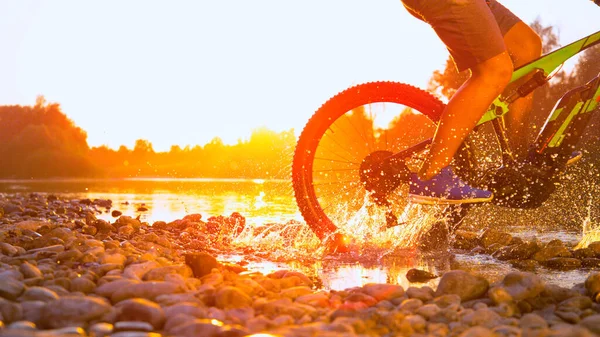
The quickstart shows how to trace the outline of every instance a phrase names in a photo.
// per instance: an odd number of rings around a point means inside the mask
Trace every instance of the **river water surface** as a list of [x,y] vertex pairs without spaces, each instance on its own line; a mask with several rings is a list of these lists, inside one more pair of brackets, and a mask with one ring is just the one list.
[[[405,273],[412,268],[419,268],[438,274],[446,270],[457,268],[476,271],[495,281],[513,268],[508,264],[497,260],[487,255],[462,253],[452,251],[448,254],[436,254],[424,256],[409,246],[402,249],[390,249],[386,247],[357,248],[347,254],[332,256],[322,254],[318,241],[306,227],[295,203],[291,184],[287,181],[275,181],[228,179],[121,179],[108,180],[83,179],[73,180],[0,180],[0,193],[50,193],[72,198],[109,199],[113,201],[113,210],[118,210],[129,216],[140,216],[141,220],[151,223],[160,220],[168,222],[192,213],[200,213],[205,218],[237,212],[246,217],[247,226],[262,226],[270,224],[293,224],[305,233],[302,237],[305,243],[292,247],[274,243],[277,239],[272,236],[261,240],[245,237],[244,245],[266,247],[273,250],[272,254],[250,257],[224,251],[220,259],[234,261],[246,260],[248,269],[266,273],[283,268],[299,270],[319,279],[325,289],[343,289],[368,283],[393,283],[410,286]],[[582,239],[582,228],[589,219],[584,209],[570,214],[562,223],[568,222],[569,226],[556,226],[557,215],[547,210],[555,207],[534,211],[508,212],[485,206],[472,212],[473,216],[465,221],[465,226],[475,230],[488,226],[499,226],[503,230],[525,239],[536,238],[543,242],[558,238],[569,244],[575,244]],[[589,271],[579,270],[564,272],[551,271],[540,267],[537,273],[551,283],[569,287],[584,280]],[[100,216],[108,221],[115,221],[108,211]],[[438,280],[431,280],[428,284],[434,288]],[[482,214],[488,224],[482,224]],[[142,206],[148,210],[139,211]]]

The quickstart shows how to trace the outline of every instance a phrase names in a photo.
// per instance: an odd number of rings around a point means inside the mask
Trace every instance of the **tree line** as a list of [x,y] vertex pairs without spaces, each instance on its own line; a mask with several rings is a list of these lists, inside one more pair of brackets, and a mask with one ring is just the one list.
[[[281,132],[275,132],[266,128],[260,128],[253,131],[249,139],[240,141],[233,145],[224,144],[218,136],[207,144],[181,147],[174,144],[169,151],[159,152],[155,151],[150,141],[139,138],[132,149],[122,145],[116,150],[106,146],[90,147],[87,142],[87,134],[63,113],[59,104],[46,102],[43,97],[39,97],[33,106],[8,105],[0,107],[0,178],[98,177],[178,177],[288,179],[295,145],[297,140],[293,129]],[[531,118],[531,124],[541,127],[546,117],[565,90],[585,83],[600,73],[600,45],[585,51],[571,72],[559,71],[548,85],[536,90]],[[450,97],[467,78],[468,73],[458,73],[449,58],[445,68],[433,73],[428,89],[441,96]],[[531,25],[544,40],[544,53],[559,47],[558,38],[552,27],[544,27],[537,21]],[[388,130],[393,137],[396,126],[420,125],[422,116],[405,112],[393,121]],[[600,142],[597,133],[591,133],[583,140],[587,150],[595,154],[593,158],[600,158]],[[364,111],[357,111],[355,118],[361,118],[367,123]],[[600,115],[591,122],[597,126],[600,122]],[[434,131],[413,129],[413,133]]]

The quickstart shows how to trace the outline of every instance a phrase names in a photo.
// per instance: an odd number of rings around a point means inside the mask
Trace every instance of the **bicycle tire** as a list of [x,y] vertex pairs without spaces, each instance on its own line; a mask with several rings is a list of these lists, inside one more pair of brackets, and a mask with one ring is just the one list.
[[444,103],[430,93],[410,85],[397,82],[370,82],[351,87],[339,93],[331,98],[318,109],[309,120],[300,134],[293,157],[292,174],[292,179],[296,202],[303,217],[310,228],[322,241],[335,234],[339,226],[332,221],[324,211],[318,200],[313,182],[313,165],[315,158],[315,154],[323,136],[336,120],[355,108],[375,103],[393,103],[403,105],[421,113],[432,121],[436,123],[445,107]]

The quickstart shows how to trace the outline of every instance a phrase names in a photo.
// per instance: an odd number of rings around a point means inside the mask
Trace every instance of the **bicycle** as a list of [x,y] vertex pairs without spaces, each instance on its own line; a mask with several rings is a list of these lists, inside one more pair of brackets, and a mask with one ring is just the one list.
[[[416,171],[427,148],[445,105],[431,93],[407,84],[396,82],[371,82],[354,86],[339,93],[322,105],[309,120],[299,136],[293,158],[292,179],[296,202],[303,217],[317,237],[335,250],[342,251],[346,248],[345,235],[338,229],[368,202],[380,208],[385,213],[383,229],[403,224],[398,218],[410,203],[407,193],[409,174]],[[499,154],[494,157],[500,162],[483,170],[478,166],[473,144],[465,141],[455,156],[452,164],[456,174],[473,186],[486,188],[494,193],[493,203],[512,208],[536,208],[549,198],[555,188],[554,183],[580,155],[573,156],[578,141],[583,134],[591,116],[599,111],[600,95],[600,74],[582,86],[567,91],[558,101],[546,120],[524,159],[515,159],[508,143],[503,118],[509,111],[509,104],[547,83],[564,62],[583,51],[600,43],[600,31],[547,54],[515,70],[510,83],[523,83],[498,96],[478,123],[476,129],[492,124],[495,146],[488,140],[483,148],[499,148]],[[385,129],[376,125],[377,114],[390,111],[394,117]],[[452,206],[444,212],[456,211]]]

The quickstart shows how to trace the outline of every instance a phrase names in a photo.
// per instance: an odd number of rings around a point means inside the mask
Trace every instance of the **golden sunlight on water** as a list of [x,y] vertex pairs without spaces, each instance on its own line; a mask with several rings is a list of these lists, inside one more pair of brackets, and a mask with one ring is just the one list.
[[[231,250],[222,252],[220,259],[226,261],[244,262],[250,272],[268,273],[282,269],[299,270],[317,279],[319,288],[340,290],[369,283],[394,283],[407,287],[411,285],[406,278],[406,272],[412,268],[422,269],[438,275],[447,270],[458,268],[475,271],[493,280],[511,270],[511,266],[487,255],[457,254],[422,255],[414,250],[420,230],[429,228],[439,220],[440,209],[428,206],[408,205],[399,213],[399,221],[402,225],[387,229],[383,229],[385,214],[377,207],[373,207],[368,198],[352,212],[340,213],[341,218],[350,219],[341,229],[351,238],[350,250],[347,254],[327,255],[324,247],[304,222],[298,210],[288,181],[177,181],[137,180],[135,181],[52,182],[45,185],[28,182],[10,182],[10,187],[21,192],[34,191],[58,194],[73,198],[110,199],[114,202],[111,210],[120,210],[124,215],[138,217],[150,223],[160,220],[168,222],[182,218],[187,214],[200,213],[204,220],[211,216],[228,215],[237,211],[246,218],[246,229],[232,241],[234,245]],[[524,237],[537,237],[544,241],[559,237],[566,242],[575,242],[581,238],[581,234],[556,232],[541,233],[530,226],[521,229],[511,228],[518,235]],[[571,285],[579,280],[585,272],[579,271],[564,272],[559,275],[548,270],[539,270],[540,275],[556,284]],[[592,217],[588,215],[582,245],[600,239],[600,234]],[[115,219],[108,211],[100,216],[111,221]],[[434,287],[438,281],[432,280],[425,284]]]

